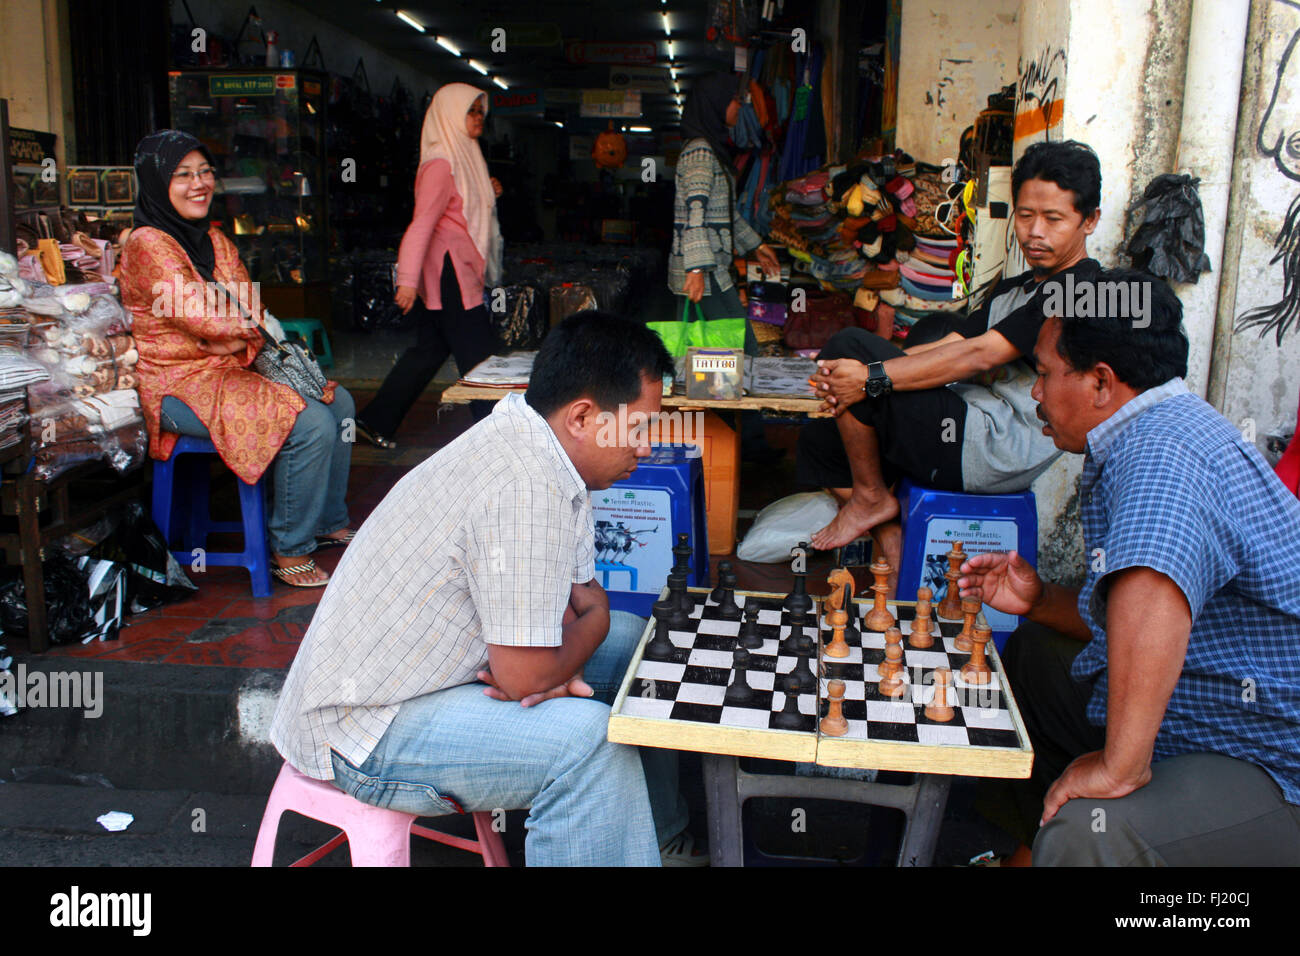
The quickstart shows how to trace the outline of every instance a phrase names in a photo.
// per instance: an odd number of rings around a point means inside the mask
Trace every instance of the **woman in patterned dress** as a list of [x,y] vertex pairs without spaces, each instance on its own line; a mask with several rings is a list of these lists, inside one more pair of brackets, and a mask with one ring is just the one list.
[[168,460],[180,434],[210,439],[222,460],[242,481],[252,485],[272,466],[273,493],[268,529],[272,554],[272,574],[293,587],[322,587],[330,580],[310,556],[317,547],[345,545],[352,537],[345,499],[352,444],[350,423],[356,411],[351,395],[335,382],[328,382],[322,401],[305,400],[288,387],[271,382],[249,368],[265,339],[250,315],[261,319],[269,333],[282,340],[279,323],[263,310],[234,244],[208,219],[216,176],[210,152],[193,136],[174,130],[162,130],[144,138],[136,149],[135,168],[139,184],[134,230],[124,248],[120,278],[123,304],[133,313],[133,331],[139,352],[140,400],[148,431],[151,458]]

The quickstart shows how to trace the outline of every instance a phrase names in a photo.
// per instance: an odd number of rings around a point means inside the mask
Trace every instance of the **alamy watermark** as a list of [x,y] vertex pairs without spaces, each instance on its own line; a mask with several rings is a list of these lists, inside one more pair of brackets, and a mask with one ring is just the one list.
[[19,709],[32,708],[59,708],[82,709],[84,717],[91,719],[99,718],[103,712],[103,673],[99,671],[28,671],[25,663],[19,663],[10,671],[0,671],[0,710],[15,707]]
[[705,431],[704,412],[662,412],[649,414],[637,411],[629,411],[626,405],[620,404],[617,412],[603,411],[597,415],[598,430],[596,440],[599,447],[632,447],[637,448],[654,444],[680,443],[685,444],[697,443],[702,440]]
[[1151,289],[1149,280],[1121,281],[1109,281],[1075,280],[1073,273],[1067,273],[1061,278],[1050,281],[1045,290],[1043,309],[1045,315],[1067,318],[1114,318],[1131,319],[1134,328],[1147,328],[1150,324]]
[[151,309],[153,315],[159,318],[192,317],[238,318],[244,328],[252,328],[258,326],[261,307],[260,283],[255,281],[224,284],[194,281],[184,282],[179,274],[170,281],[158,280],[151,288],[154,299]]

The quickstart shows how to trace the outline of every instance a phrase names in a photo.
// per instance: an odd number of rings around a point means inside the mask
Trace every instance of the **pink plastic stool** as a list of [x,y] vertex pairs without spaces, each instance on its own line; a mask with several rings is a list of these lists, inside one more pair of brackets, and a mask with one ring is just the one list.
[[369,805],[355,799],[329,783],[305,776],[286,762],[282,768],[268,800],[253,854],[252,867],[271,867],[280,817],[287,810],[339,827],[342,831],[328,842],[290,865],[296,867],[310,866],[344,842],[350,842],[352,866],[407,867],[410,862],[410,837],[412,833],[439,843],[480,854],[486,867],[507,867],[509,863],[500,834],[494,831],[490,814],[478,811],[473,814],[478,840],[453,836],[414,824],[415,815]]

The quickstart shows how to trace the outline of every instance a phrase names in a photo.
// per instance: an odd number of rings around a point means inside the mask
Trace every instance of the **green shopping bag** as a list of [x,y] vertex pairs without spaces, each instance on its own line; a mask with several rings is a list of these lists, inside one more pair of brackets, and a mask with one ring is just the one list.
[[[670,354],[675,358],[684,357],[689,347],[726,348],[743,349],[745,344],[746,318],[734,318],[704,319],[701,305],[683,296],[682,320],[676,321],[650,322],[646,325],[660,336]],[[693,305],[697,317],[693,320],[688,316]]]

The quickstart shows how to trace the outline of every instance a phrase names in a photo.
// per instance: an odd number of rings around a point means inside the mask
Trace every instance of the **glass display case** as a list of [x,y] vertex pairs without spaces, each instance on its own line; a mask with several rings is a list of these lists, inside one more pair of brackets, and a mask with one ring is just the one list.
[[251,279],[263,283],[262,299],[274,313],[290,318],[328,313],[328,239],[325,142],[326,74],[312,70],[226,70],[178,70],[169,74],[170,105],[173,127],[191,133],[209,147],[219,174],[211,219],[235,241]]

